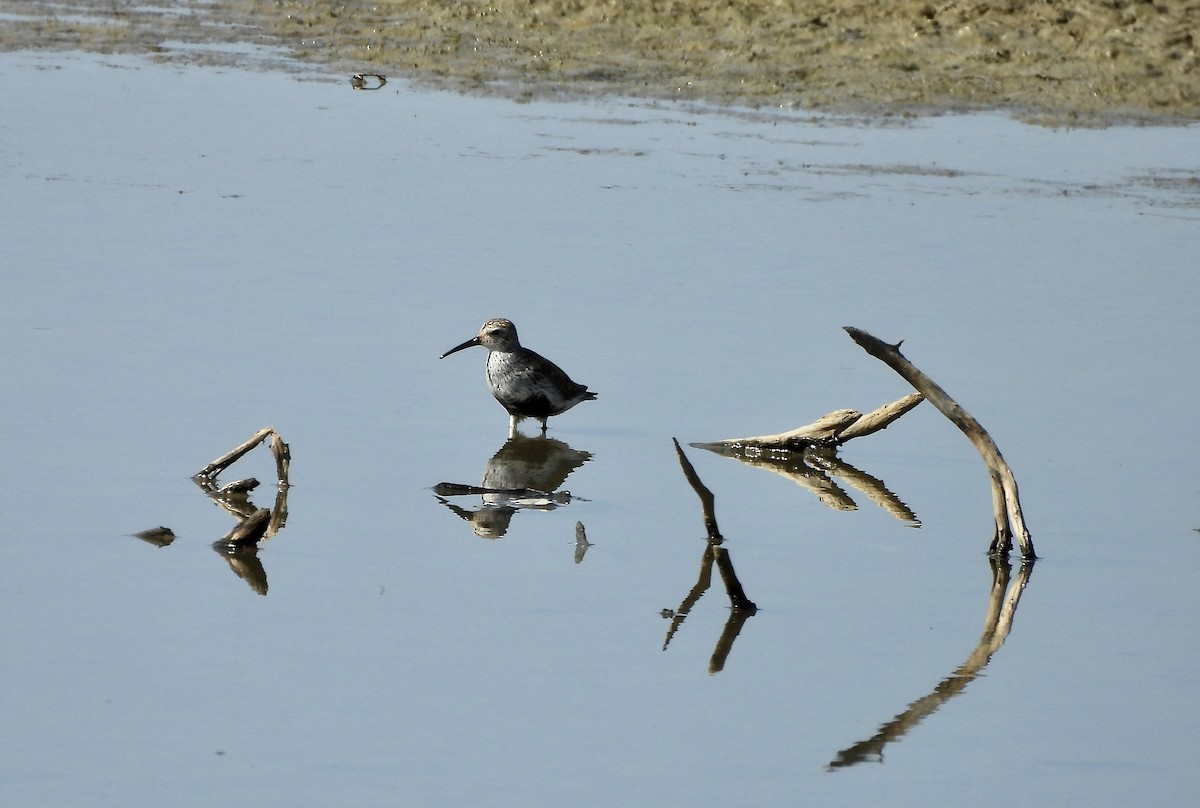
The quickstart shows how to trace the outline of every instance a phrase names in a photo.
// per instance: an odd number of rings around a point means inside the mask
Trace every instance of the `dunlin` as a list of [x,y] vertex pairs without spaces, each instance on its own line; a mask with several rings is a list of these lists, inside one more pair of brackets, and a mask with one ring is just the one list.
[[487,381],[492,394],[510,415],[510,436],[516,434],[517,424],[522,418],[536,418],[541,421],[542,433],[546,433],[548,417],[561,414],[582,401],[596,399],[596,394],[570,379],[565,372],[552,362],[535,352],[520,345],[515,325],[507,319],[492,319],[483,325],[477,336],[447,351],[441,358],[470,347],[481,345],[489,351],[486,367]]

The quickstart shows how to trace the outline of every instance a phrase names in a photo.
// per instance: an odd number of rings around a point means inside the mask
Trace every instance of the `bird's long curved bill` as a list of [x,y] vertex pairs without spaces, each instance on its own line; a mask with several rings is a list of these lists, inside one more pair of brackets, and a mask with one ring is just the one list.
[[464,342],[441,355],[438,359],[442,359],[456,352],[472,347],[476,346],[481,344],[478,336]]

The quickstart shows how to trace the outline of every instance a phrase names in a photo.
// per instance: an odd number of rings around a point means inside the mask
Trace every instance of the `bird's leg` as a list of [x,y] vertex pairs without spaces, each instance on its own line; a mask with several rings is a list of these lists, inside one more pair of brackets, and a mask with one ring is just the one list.
[[519,419],[519,417],[515,415],[510,415],[510,422],[508,438],[511,439],[516,437],[518,433],[517,426]]
[[541,421],[541,432],[544,437],[547,431],[547,419],[548,418],[544,417],[540,419]]

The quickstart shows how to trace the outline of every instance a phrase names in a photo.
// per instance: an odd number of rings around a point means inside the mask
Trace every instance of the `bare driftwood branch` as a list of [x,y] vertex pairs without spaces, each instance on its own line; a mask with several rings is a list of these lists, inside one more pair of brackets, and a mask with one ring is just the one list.
[[242,444],[213,461],[194,476],[199,477],[214,477],[227,468],[258,445],[270,435],[274,433],[274,428],[266,427],[257,432],[249,439]]
[[263,427],[242,444],[213,461],[194,475],[193,480],[213,479],[269,437],[271,438],[270,448],[275,459],[278,477],[278,484],[285,487],[289,485],[288,474],[291,459],[289,446],[284,442],[273,427]]
[[723,541],[715,517],[715,499],[712,493],[701,481],[677,440],[673,438],[673,443],[685,477],[701,501],[703,521],[709,541],[719,544]]
[[869,413],[860,417],[838,435],[838,444],[842,444],[852,439],[869,435],[887,428],[898,418],[917,406],[925,398],[919,393],[913,393],[889,404],[884,405]]
[[828,766],[829,770],[851,766],[866,761],[881,761],[886,744],[899,739],[952,698],[963,692],[969,683],[979,676],[1008,637],[1020,598],[1029,580],[1034,564],[1033,559],[1023,562],[1013,579],[1009,561],[993,555],[989,560],[991,566],[992,580],[984,626],[979,642],[966,661],[940,682],[931,693],[912,702],[906,710],[881,726],[873,736],[841,751]]
[[[263,539],[269,539],[285,526],[287,515],[288,474],[290,463],[290,449],[273,427],[266,427],[259,430],[245,442],[215,460],[193,476],[193,480],[220,506],[239,520],[239,524],[222,539],[216,543],[220,546],[251,546]],[[259,486],[259,481],[254,478],[241,479],[219,486],[216,477],[264,441],[270,438],[270,448],[275,460],[278,477],[278,489],[273,509],[257,508],[249,499],[249,493]]]
[[290,448],[281,438],[277,432],[272,433],[271,450],[276,462],[279,484],[283,486],[288,486],[289,472],[291,456],[290,453]]
[[841,409],[830,412],[811,423],[783,433],[719,440],[714,445],[732,447],[751,447],[759,449],[778,448],[799,451],[814,445],[829,445],[839,434],[863,416],[854,409]]
[[261,508],[254,511],[252,515],[242,521],[221,539],[218,544],[241,546],[255,545],[266,533],[271,521],[271,509]]
[[825,505],[836,510],[857,510],[855,502],[830,476],[841,476],[890,513],[914,526],[920,526],[915,514],[878,480],[837,460],[833,453],[845,442],[881,431],[924,400],[920,393],[913,393],[864,415],[853,409],[843,409],[830,412],[811,423],[783,433],[729,439],[706,443],[691,443],[692,446],[735,458],[748,465],[759,467],[788,478],[811,492]]
[[868,353],[886,364],[906,380],[965,434],[980,454],[988,471],[991,482],[995,531],[989,552],[1003,557],[1011,551],[1014,536],[1019,545],[1023,558],[1036,559],[1033,543],[1022,514],[1015,477],[994,441],[983,427],[937,384],[902,355],[899,349],[900,343],[891,345],[858,328],[846,327],[847,333]]
[[913,393],[864,415],[853,409],[843,409],[832,411],[811,423],[783,433],[722,440],[710,443],[691,445],[711,450],[723,449],[740,449],[747,455],[753,454],[754,450],[777,450],[802,451],[814,446],[835,447],[855,438],[865,436],[884,429],[923,400],[919,393]]

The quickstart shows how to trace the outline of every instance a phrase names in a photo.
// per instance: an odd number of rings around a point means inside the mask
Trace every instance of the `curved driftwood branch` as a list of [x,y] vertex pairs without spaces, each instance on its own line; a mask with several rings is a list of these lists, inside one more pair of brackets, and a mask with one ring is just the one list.
[[288,475],[291,457],[290,452],[290,447],[285,443],[277,432],[273,432],[270,447],[276,462],[279,484],[283,486],[288,486]]
[[979,452],[987,468],[992,486],[993,514],[996,528],[989,552],[1003,557],[1011,551],[1013,539],[1017,539],[1023,558],[1030,559],[1036,558],[1032,540],[1023,518],[1015,477],[994,441],[984,428],[936,383],[905,358],[899,351],[900,343],[891,345],[862,330],[852,327],[844,327],[847,332],[867,353],[885,363],[906,380],[965,434]]

